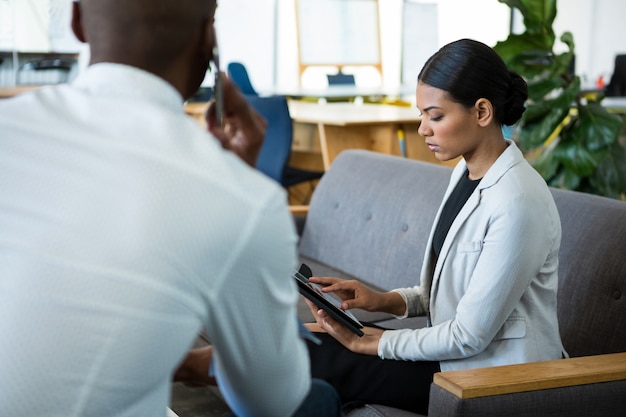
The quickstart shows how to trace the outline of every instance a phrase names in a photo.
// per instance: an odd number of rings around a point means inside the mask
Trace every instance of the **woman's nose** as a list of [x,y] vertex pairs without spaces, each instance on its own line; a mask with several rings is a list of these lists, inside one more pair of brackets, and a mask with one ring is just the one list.
[[425,122],[422,120],[417,130],[417,132],[419,135],[424,137],[431,136],[431,134],[430,130]]

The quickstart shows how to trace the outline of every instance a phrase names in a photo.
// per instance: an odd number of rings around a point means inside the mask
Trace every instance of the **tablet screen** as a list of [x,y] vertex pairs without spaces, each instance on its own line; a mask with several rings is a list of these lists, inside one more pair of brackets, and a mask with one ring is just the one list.
[[336,320],[340,322],[359,336],[363,335],[361,328],[364,327],[355,316],[349,311],[345,311],[341,309],[341,299],[333,293],[325,293],[321,291],[322,286],[310,282],[307,277],[300,272],[309,272],[310,270],[307,266],[303,264],[305,270],[301,267],[299,271],[294,271],[294,276],[298,284],[299,292],[315,304],[320,308],[325,310],[329,314]]

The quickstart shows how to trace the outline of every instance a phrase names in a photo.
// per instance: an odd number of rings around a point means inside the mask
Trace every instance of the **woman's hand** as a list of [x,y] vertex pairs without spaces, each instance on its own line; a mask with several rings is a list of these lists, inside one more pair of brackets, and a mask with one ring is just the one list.
[[389,313],[399,316],[403,315],[406,309],[405,302],[399,294],[394,292],[382,292],[376,291],[356,280],[344,280],[339,278],[327,277],[313,277],[308,280],[313,283],[321,285],[323,293],[333,292],[342,300],[341,309],[346,310],[357,308],[372,312],[377,311]]
[[312,332],[327,332],[349,350],[358,353],[376,356],[378,353],[378,344],[383,330],[364,326],[363,330],[365,334],[360,337],[335,320],[323,310],[317,308],[317,306],[307,299],[305,299],[317,323],[310,323],[306,325]]
[[211,102],[207,110],[206,117],[208,131],[219,140],[224,148],[230,150],[251,166],[255,166],[264,138],[268,122],[250,106],[243,95],[230,79],[222,73],[223,108],[224,126],[219,124],[216,117],[216,101]]

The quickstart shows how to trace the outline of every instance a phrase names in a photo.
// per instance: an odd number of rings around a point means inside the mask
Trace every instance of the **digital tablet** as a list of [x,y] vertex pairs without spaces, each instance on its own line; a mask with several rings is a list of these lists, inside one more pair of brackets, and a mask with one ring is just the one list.
[[310,268],[306,265],[302,264],[298,271],[294,271],[294,277],[298,285],[299,292],[317,306],[327,312],[329,315],[359,336],[363,336],[363,326],[355,316],[351,312],[340,309],[341,303],[341,299],[332,293],[323,293],[320,285],[312,283],[308,280],[312,275]]

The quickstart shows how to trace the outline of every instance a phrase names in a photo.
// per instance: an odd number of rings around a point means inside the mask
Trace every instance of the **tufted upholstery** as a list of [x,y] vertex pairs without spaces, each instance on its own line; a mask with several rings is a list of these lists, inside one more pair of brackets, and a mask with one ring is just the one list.
[[626,351],[626,248],[626,202],[572,191],[553,189],[553,193],[561,219],[562,227],[562,240],[559,259],[559,277],[558,314],[561,334],[566,349],[571,356],[583,356]]
[[451,173],[449,168],[428,163],[398,158],[389,161],[386,155],[364,151],[346,151],[339,155],[325,175],[329,178],[319,183],[313,196],[299,248],[301,255],[318,261],[386,289],[416,285],[419,281],[419,274],[428,234]]
[[[310,265],[316,275],[331,275],[347,278],[356,277],[378,288],[385,289],[416,285],[430,228],[451,174],[451,168],[365,151],[349,150],[339,155],[316,188],[302,234],[299,249],[301,258]],[[582,356],[626,351],[626,203],[608,198],[564,190],[552,189],[562,222],[562,237],[559,272],[558,316],[564,344],[571,356]],[[603,415],[616,415],[605,411],[615,409],[615,403],[625,405],[626,400],[615,400],[615,392],[623,391],[624,380],[613,383],[593,384],[563,389],[541,390],[532,393],[489,397],[471,400],[458,399],[435,385],[431,389],[431,416],[499,415],[493,411],[509,404],[521,415],[539,415],[548,411],[536,404],[550,404],[556,415],[592,415],[590,409],[599,410],[598,404],[605,404]],[[401,417],[416,415],[375,404],[350,412],[349,417],[379,416]],[[422,326],[424,321],[407,319],[402,321],[369,314],[359,318],[395,328]],[[581,405],[596,404],[596,408]]]

